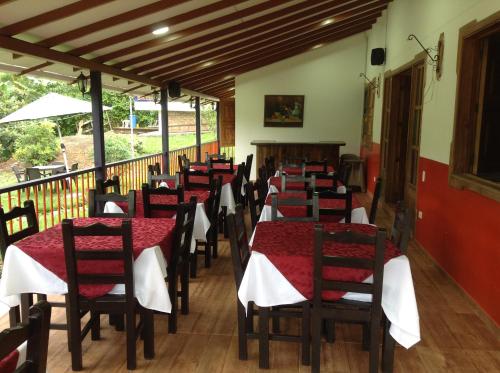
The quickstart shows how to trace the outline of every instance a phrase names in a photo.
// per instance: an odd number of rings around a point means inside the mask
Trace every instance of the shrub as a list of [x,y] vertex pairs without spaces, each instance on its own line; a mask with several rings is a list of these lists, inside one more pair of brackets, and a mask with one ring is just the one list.
[[111,133],[108,134],[106,134],[105,141],[105,154],[106,162],[113,162],[128,159],[131,157],[130,146],[128,139],[122,136]]
[[0,129],[0,161],[5,161],[11,158],[15,150],[15,142],[18,136],[18,131],[15,131],[13,128],[5,127]]
[[33,165],[43,165],[55,159],[60,149],[54,130],[56,125],[53,122],[45,121],[40,123],[32,123],[24,127],[15,142],[15,148],[14,159]]

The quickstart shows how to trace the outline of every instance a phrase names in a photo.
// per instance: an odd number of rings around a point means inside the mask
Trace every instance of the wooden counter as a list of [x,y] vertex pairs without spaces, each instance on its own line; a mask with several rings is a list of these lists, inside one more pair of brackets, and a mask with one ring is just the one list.
[[318,142],[289,142],[267,141],[259,141],[255,140],[250,143],[257,147],[256,162],[256,166],[257,168],[263,165],[265,157],[273,156],[275,157],[276,167],[278,167],[279,163],[287,158],[296,158],[303,157],[309,160],[320,160],[325,159],[336,168],[338,168],[339,158],[339,148],[346,145],[346,143],[342,141]]

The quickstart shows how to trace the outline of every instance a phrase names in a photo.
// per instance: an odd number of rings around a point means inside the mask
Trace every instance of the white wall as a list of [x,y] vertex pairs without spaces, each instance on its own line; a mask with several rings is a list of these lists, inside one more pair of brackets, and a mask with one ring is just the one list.
[[[368,33],[368,48],[387,47],[387,60],[385,66],[379,67],[367,65],[367,74],[370,78],[382,74],[382,83],[384,71],[394,70],[412,60],[421,50],[416,41],[408,41],[407,36],[412,33],[416,35],[426,47],[436,47],[440,34],[444,31],[444,47],[443,74],[441,80],[437,81],[430,65],[427,66],[425,94],[422,123],[421,144],[421,156],[437,161],[448,164],[454,124],[458,39],[459,29],[466,24],[474,20],[480,20],[500,10],[500,0],[395,0],[389,4],[388,9]],[[382,102],[383,90],[382,88],[380,98],[376,99],[374,114],[374,142],[380,142]]]
[[[359,154],[361,133],[364,81],[359,77],[359,73],[365,71],[366,49],[366,35],[360,34],[343,40],[241,75],[236,77],[235,114],[235,136],[236,162],[243,162],[249,153],[256,155],[256,147],[249,144],[253,140],[306,141],[345,141],[347,145],[341,148],[341,153],[352,153]],[[264,112],[264,98],[265,94],[305,95],[304,110],[304,128],[271,128],[263,126]],[[257,168],[253,166],[253,178]]]

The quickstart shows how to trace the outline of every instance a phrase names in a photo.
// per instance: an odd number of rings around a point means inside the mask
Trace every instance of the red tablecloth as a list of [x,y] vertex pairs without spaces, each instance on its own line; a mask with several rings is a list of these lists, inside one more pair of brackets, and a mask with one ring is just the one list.
[[[305,217],[307,213],[307,206],[279,206],[279,211],[286,217]],[[319,207],[326,209],[340,209],[345,208],[345,200],[329,199],[319,199]],[[278,195],[278,200],[294,198],[306,200],[307,196],[307,192],[281,192],[276,194]],[[332,215],[320,215],[320,221],[337,222],[344,218],[342,216]],[[362,207],[357,199],[354,195],[352,198],[352,209]],[[266,199],[265,204],[270,206],[272,199],[270,193]]]
[[[287,180],[286,187],[287,190],[297,190],[304,191],[305,189],[305,183],[301,182],[292,182]],[[333,182],[332,180],[324,179],[316,179],[315,181],[315,185],[319,187],[332,187]],[[281,177],[272,176],[269,180],[270,185],[274,185],[277,189],[281,191]],[[342,183],[338,182],[338,186],[342,185]]]
[[[190,200],[191,196],[197,196],[197,203],[205,203],[209,196],[210,191],[184,191],[184,201],[187,202]],[[177,197],[172,195],[152,195],[151,198],[152,203],[157,204],[177,204]],[[138,190],[136,193],[136,208],[135,217],[144,218],[144,206],[143,199],[142,190]],[[158,210],[152,212],[153,218],[172,218],[176,213],[176,211],[156,211]],[[128,212],[128,206],[126,202],[117,202],[117,204],[124,212]]]
[[[301,175],[302,173],[302,167],[284,167],[283,170],[286,174],[293,175]],[[306,172],[323,172],[324,170],[323,166],[313,165],[309,166],[306,166]],[[333,166],[327,166],[327,172],[329,173],[334,171],[334,170]]]
[[[306,298],[311,300],[313,296],[313,262],[314,240],[314,223],[304,222],[258,222],[251,250],[264,254],[292,285]],[[373,258],[374,254],[373,246],[368,245],[330,244],[324,248],[324,253],[331,255],[338,255],[356,257],[360,258],[365,257]],[[373,273],[369,270],[363,270],[344,268],[328,268],[324,274],[325,278],[333,280],[350,281],[363,281]],[[374,235],[376,228],[370,225],[354,224],[324,223],[324,229],[333,232],[352,230]],[[399,250],[391,242],[386,241],[385,262],[400,255]],[[338,300],[346,293],[337,291],[326,291],[322,296],[328,300]]]
[[[227,184],[231,184],[235,181],[236,177],[236,175],[230,174],[224,173],[226,174],[215,174],[215,177],[222,176],[222,185]],[[203,183],[208,184],[208,176],[190,176],[189,178],[190,182],[197,183]]]
[[20,355],[18,350],[17,349],[8,354],[4,359],[0,360],[0,372],[3,373],[11,373],[15,371],[19,358]]
[[[16,242],[16,246],[30,257],[63,280],[67,281],[63,241],[61,224]],[[175,225],[175,219],[154,219],[132,218],[133,250],[134,258],[138,257],[143,250],[159,245],[168,263],[170,259]],[[122,248],[121,237],[77,237],[76,244],[77,249],[105,249]],[[80,271],[86,273],[123,273],[121,263],[106,261],[82,261],[80,265]],[[80,293],[84,296],[91,298],[107,294],[115,285],[80,285]],[[73,220],[75,226],[84,226],[99,222],[108,225],[120,226],[123,219],[115,218],[81,218]]]
[[[212,165],[212,169],[217,169],[228,170],[230,169],[230,165],[228,164],[216,163]],[[190,168],[194,170],[202,171],[206,172],[208,170],[208,166],[204,165],[191,165]],[[233,164],[233,169],[235,168]]]

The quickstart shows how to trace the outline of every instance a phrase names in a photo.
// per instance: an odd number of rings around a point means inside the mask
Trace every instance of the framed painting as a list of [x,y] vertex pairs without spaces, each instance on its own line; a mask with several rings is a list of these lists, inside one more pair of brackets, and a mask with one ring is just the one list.
[[264,127],[303,127],[304,103],[304,95],[265,95],[264,114]]

